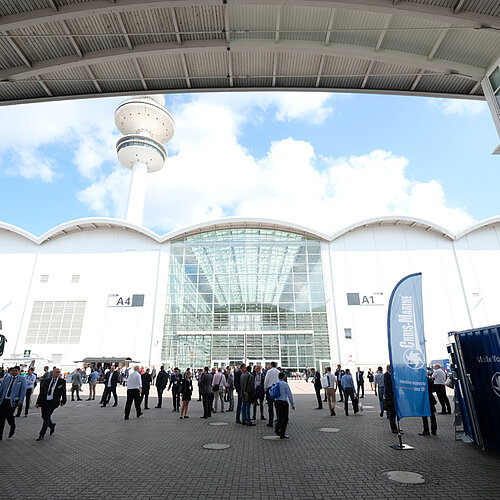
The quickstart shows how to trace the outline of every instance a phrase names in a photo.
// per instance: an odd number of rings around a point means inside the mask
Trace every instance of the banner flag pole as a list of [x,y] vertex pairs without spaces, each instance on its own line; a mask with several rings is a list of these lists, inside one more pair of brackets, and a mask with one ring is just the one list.
[[406,417],[427,416],[431,415],[428,389],[426,363],[425,341],[423,323],[422,292],[421,273],[415,273],[405,277],[398,282],[391,294],[388,311],[388,340],[395,408],[398,422],[398,432],[399,444],[391,447],[398,450],[406,450],[414,448],[402,443],[402,431],[400,427],[400,420]]

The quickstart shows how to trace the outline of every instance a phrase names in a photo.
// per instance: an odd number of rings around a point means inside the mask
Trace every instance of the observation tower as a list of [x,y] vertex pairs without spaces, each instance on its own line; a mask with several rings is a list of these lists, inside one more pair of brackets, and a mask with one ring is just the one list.
[[116,148],[118,159],[121,163],[132,171],[126,216],[126,220],[139,226],[143,225],[143,218],[147,173],[152,173],[161,169],[167,158],[167,152],[163,144],[171,140],[175,131],[175,123],[173,118],[164,106],[164,97],[159,95],[133,97],[121,103],[115,111],[115,123],[117,127],[124,136],[117,141]]

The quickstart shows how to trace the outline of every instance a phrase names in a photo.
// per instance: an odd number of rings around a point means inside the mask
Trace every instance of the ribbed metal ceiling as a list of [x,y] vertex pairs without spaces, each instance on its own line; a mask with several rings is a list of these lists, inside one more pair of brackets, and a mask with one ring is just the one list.
[[500,56],[500,0],[289,0],[114,0],[3,0],[0,4],[0,104],[65,98],[152,92],[186,92],[198,90],[295,89],[349,92],[368,92],[482,98],[480,82],[486,71]]

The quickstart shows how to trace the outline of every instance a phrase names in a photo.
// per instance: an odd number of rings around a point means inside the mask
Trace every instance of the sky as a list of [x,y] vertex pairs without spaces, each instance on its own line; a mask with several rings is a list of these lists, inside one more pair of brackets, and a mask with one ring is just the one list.
[[[143,226],[162,234],[185,226],[229,216],[270,218],[306,226],[329,235],[362,220],[388,215],[403,215],[424,219],[455,233],[483,219],[499,215],[500,158],[490,155],[500,141],[485,102],[417,97],[306,92],[167,94],[165,104],[176,120],[175,137],[165,145],[170,156],[161,171],[148,175]],[[0,220],[39,236],[63,222],[86,217],[125,217],[131,172],[116,159],[115,144],[120,135],[114,124],[114,110],[124,98],[103,98],[0,107]]]

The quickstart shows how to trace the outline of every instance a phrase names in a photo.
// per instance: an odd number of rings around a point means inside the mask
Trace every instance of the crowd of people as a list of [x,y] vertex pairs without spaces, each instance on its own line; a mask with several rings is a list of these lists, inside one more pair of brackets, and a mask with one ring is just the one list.
[[[77,368],[68,378],[71,384],[71,401],[82,401],[83,384],[88,384],[88,402],[96,399],[96,385],[101,382],[104,387],[99,403],[103,409],[110,404],[113,396],[113,407],[118,406],[117,386],[126,386],[126,401],[124,409],[124,419],[129,420],[133,404],[137,417],[142,416],[144,410],[149,410],[149,395],[152,387],[156,388],[157,402],[156,409],[162,408],[164,390],[172,392],[172,412],[180,412],[179,419],[187,419],[193,392],[193,383],[198,385],[198,401],[202,401],[204,419],[210,419],[214,413],[235,412],[235,423],[244,426],[253,427],[258,414],[281,439],[288,439],[286,431],[289,420],[289,406],[295,409],[294,399],[287,381],[287,374],[274,361],[267,368],[243,364],[234,367],[197,369],[194,375],[189,367],[183,374],[177,367],[167,370],[162,366],[158,372],[155,367],[93,367]],[[66,381],[57,367],[44,367],[44,373],[38,376],[31,367],[21,375],[19,367],[15,366],[7,370],[0,369],[0,439],[2,439],[6,421],[10,427],[8,438],[13,437],[16,429],[15,417],[28,416],[34,389],[40,382],[40,389],[35,406],[41,409],[42,425],[37,441],[43,440],[47,432],[54,433],[56,424],[51,420],[55,409],[67,403]],[[334,373],[331,367],[327,367],[323,375],[314,368],[305,372],[306,379],[314,384],[317,405],[316,409],[321,410],[325,401],[332,416],[336,416],[337,393],[344,406],[345,416],[349,415],[349,400],[354,414],[364,409],[359,399],[364,398],[364,372],[359,366],[353,375],[348,367],[344,370],[339,363]],[[380,365],[375,373],[370,368],[366,377],[379,400],[381,418],[387,416],[392,432],[398,433],[391,372],[388,364],[385,373]],[[437,431],[435,392],[441,405],[441,414],[451,414],[451,407],[445,390],[450,380],[438,364],[428,374],[429,400],[431,409],[430,422],[430,433],[428,418],[422,416],[424,428],[421,435],[436,435]]]

